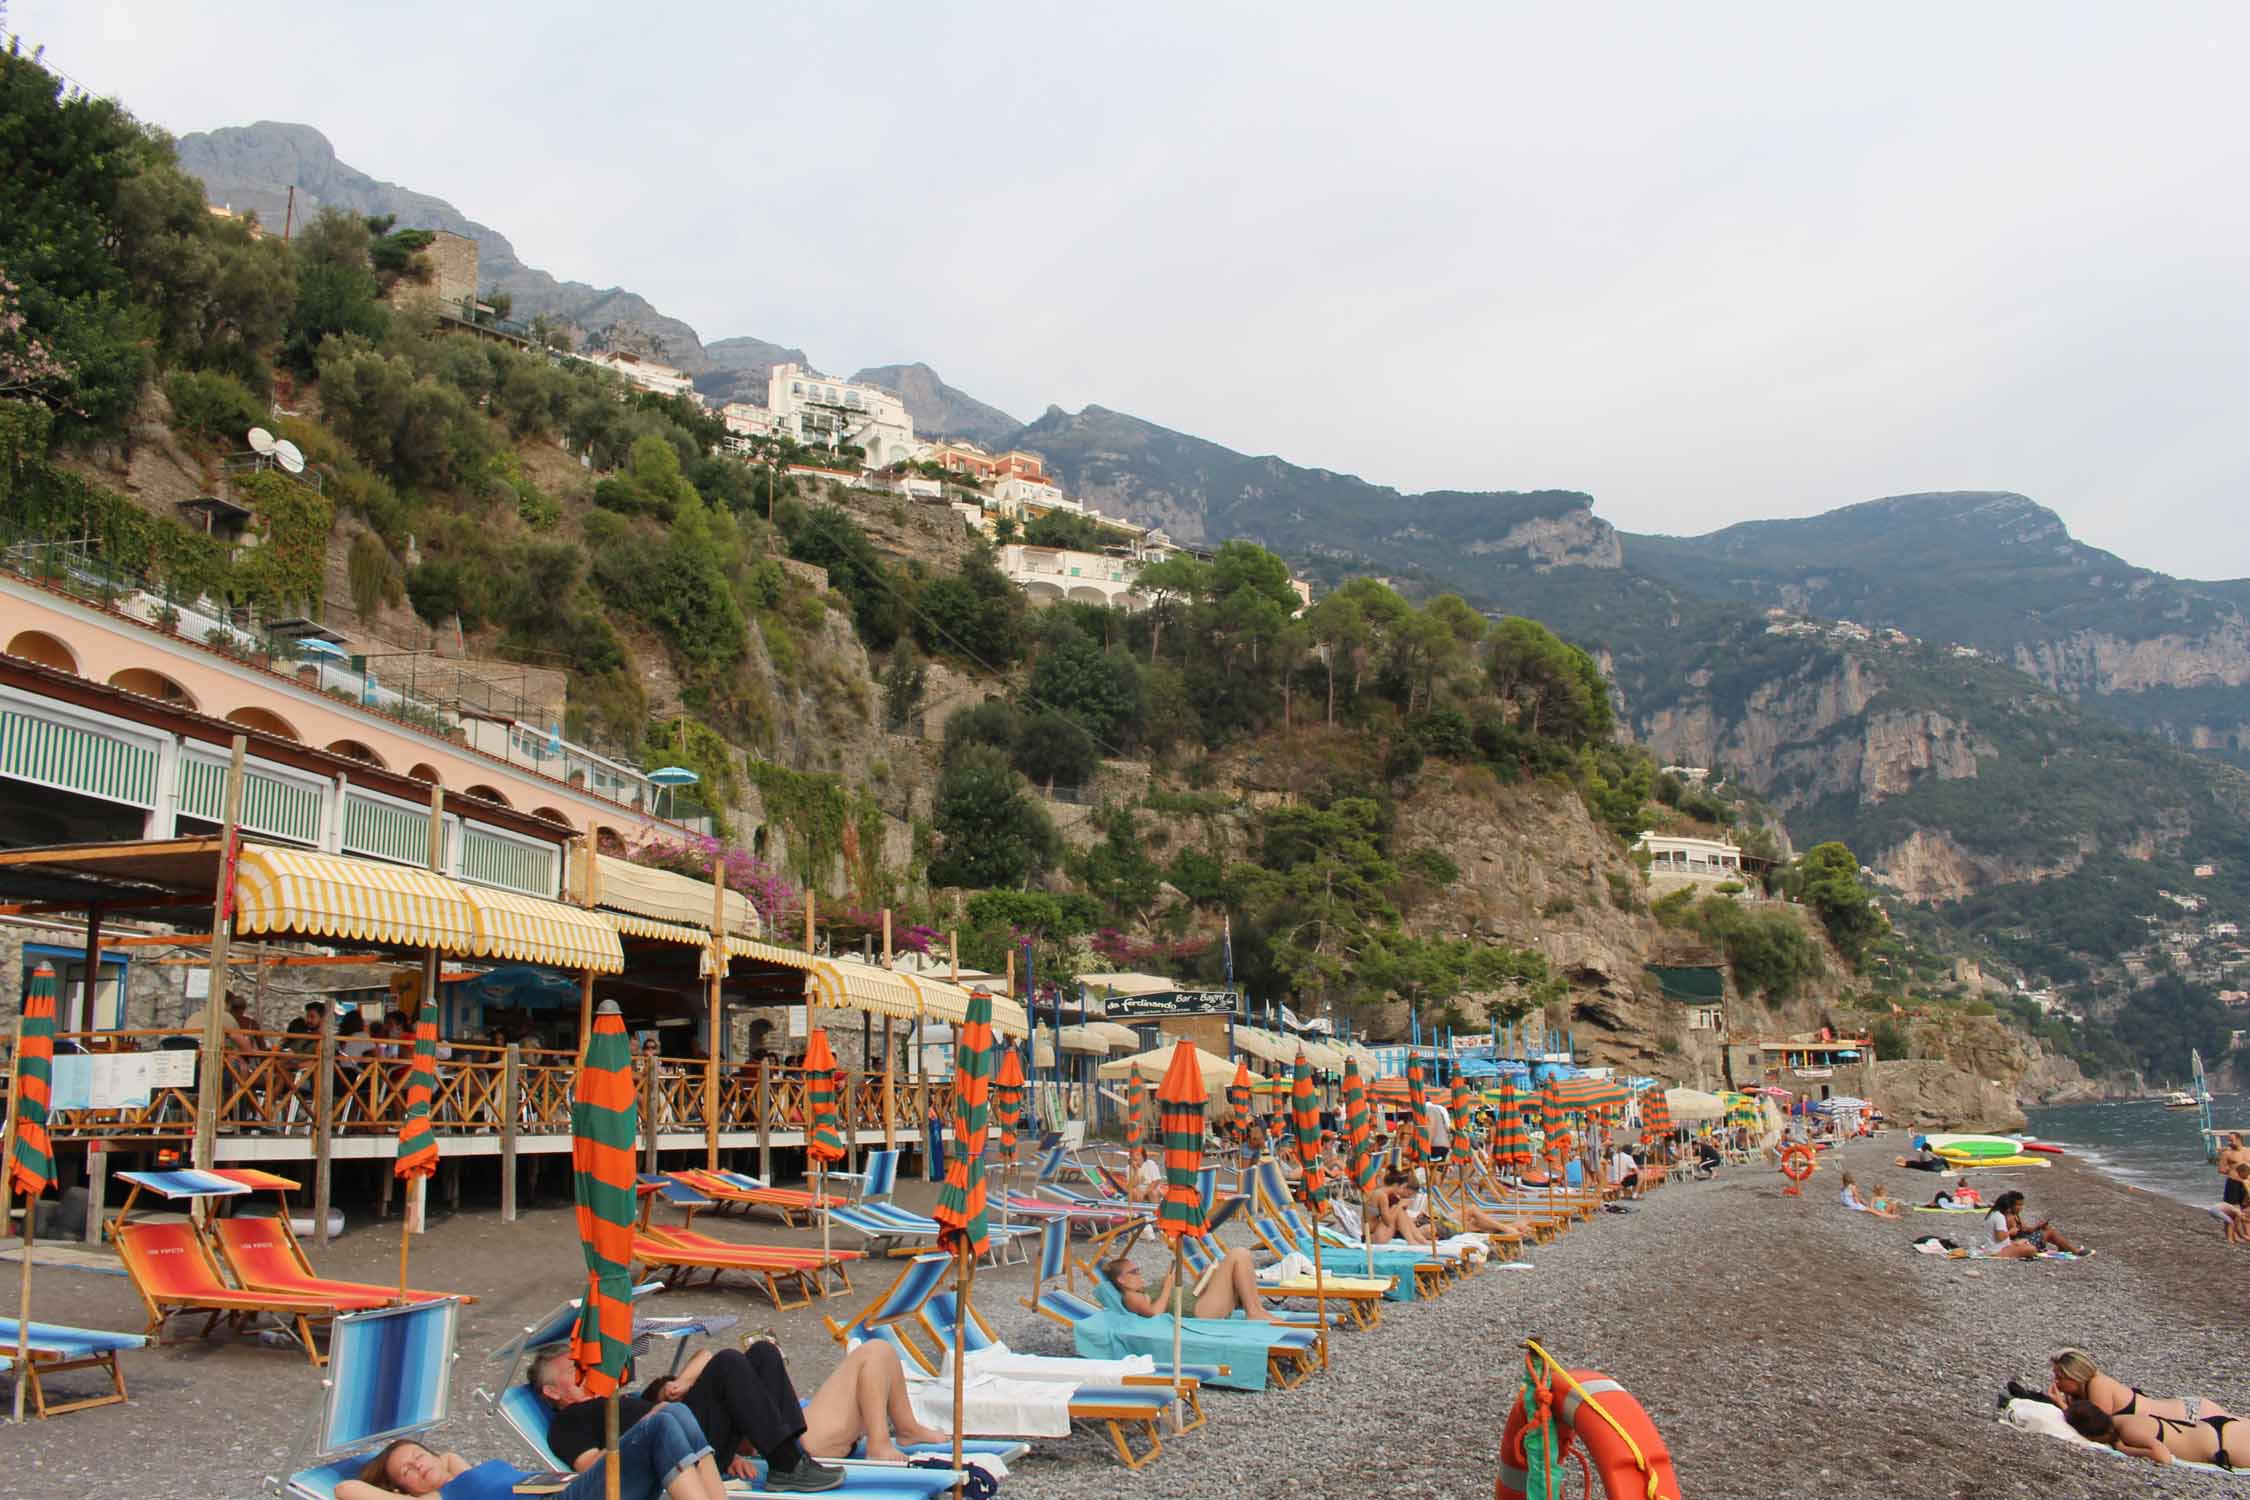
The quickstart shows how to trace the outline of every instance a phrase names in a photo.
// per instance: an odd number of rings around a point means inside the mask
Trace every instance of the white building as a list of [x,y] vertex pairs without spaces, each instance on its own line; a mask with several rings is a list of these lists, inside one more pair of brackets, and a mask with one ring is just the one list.
[[1140,610],[1147,603],[1134,589],[1140,564],[1128,558],[1100,553],[1013,543],[1000,548],[1000,566],[1003,574],[1021,586],[1032,602],[1043,604],[1068,600]]
[[1045,480],[1028,477],[1002,477],[993,482],[991,508],[995,513],[1022,520],[1036,514],[1052,511],[1083,513],[1083,502],[1066,495],[1059,487]]
[[767,410],[788,436],[805,444],[856,445],[864,450],[868,467],[883,467],[913,459],[918,449],[911,418],[897,394],[873,385],[822,377],[792,362],[776,366],[770,371]]
[[586,362],[615,373],[632,385],[662,395],[698,399],[691,378],[682,371],[643,356],[623,351],[600,351],[578,356]]
[[731,437],[744,440],[785,436],[785,427],[768,409],[739,401],[727,403],[720,408],[720,415]]
[[1652,894],[1660,896],[1678,888],[1714,886],[1729,881],[1750,884],[1741,848],[1720,840],[1664,835],[1643,831],[1636,842],[1635,851],[1649,855],[1649,881]]

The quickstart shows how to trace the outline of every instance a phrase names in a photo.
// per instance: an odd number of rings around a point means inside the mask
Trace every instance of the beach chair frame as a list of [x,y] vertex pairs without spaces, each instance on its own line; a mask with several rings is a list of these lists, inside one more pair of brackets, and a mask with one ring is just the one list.
[[[16,1320],[0,1322],[0,1370],[23,1382],[27,1401],[38,1418],[127,1401],[126,1381],[117,1357],[124,1349],[143,1347],[148,1341],[144,1335],[74,1328],[67,1325],[30,1323],[27,1340],[19,1340]],[[46,1377],[84,1370],[96,1370],[107,1376],[109,1389],[99,1395],[50,1401],[44,1386]],[[25,1351],[21,1369],[16,1368],[18,1349]]]

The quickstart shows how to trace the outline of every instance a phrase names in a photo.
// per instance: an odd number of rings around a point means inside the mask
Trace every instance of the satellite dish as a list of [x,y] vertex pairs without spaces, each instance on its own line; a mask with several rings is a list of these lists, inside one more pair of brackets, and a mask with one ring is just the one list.
[[305,466],[304,458],[297,446],[285,439],[274,444],[272,456],[279,467],[293,475],[302,473]]
[[272,434],[262,427],[254,427],[247,433],[247,440],[250,447],[260,456],[268,456],[274,453],[277,443]]

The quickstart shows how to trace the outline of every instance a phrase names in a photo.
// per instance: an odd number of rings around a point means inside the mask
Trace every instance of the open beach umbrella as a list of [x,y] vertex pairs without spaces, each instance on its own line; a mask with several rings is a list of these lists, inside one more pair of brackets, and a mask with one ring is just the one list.
[[1312,1071],[1306,1054],[1300,1049],[1294,1065],[1291,1102],[1295,1136],[1302,1165],[1299,1190],[1311,1221],[1316,1297],[1323,1367],[1327,1368],[1327,1330],[1320,1232],[1320,1223],[1327,1202],[1319,1151],[1319,1104],[1312,1080]]
[[1398,1134],[1404,1164],[1410,1168],[1424,1163],[1428,1159],[1429,1145],[1425,1131],[1425,1099],[1421,1063],[1417,1058],[1409,1064],[1406,1120]]
[[1129,1078],[1127,1092],[1127,1112],[1125,1126],[1125,1143],[1128,1149],[1143,1146],[1145,1139],[1144,1086],[1137,1071]]
[[1598,1109],[1622,1109],[1628,1101],[1628,1091],[1617,1080],[1582,1076],[1554,1081],[1551,1086],[1559,1103],[1568,1111],[1584,1111]]
[[[19,1300],[19,1332],[14,1399],[14,1420],[22,1422],[28,1363],[28,1339],[33,1238],[39,1198],[54,1181],[53,1151],[49,1129],[52,1094],[52,1066],[57,984],[54,968],[43,960],[35,966],[26,993],[16,1049],[11,1091],[13,1130],[6,1170],[13,1193],[22,1200],[24,1235]],[[98,1202],[88,1212],[99,1213]]]
[[[398,1139],[393,1174],[411,1185],[417,1179],[425,1181],[436,1172],[440,1155],[431,1120],[436,1084],[437,1005],[433,996],[424,996],[416,1024],[411,1066],[406,1086],[405,1111]],[[399,1279],[401,1301],[407,1297],[409,1244],[409,1230],[413,1217],[410,1205],[401,1212]]]
[[573,1086],[571,1107],[573,1184],[581,1248],[588,1270],[588,1288],[573,1336],[572,1355],[588,1393],[609,1400],[607,1460],[613,1480],[617,1473],[615,1400],[631,1355],[632,1323],[630,1267],[636,1199],[634,1149],[638,1123],[631,1050],[616,1001],[602,1002]]
[[[989,1238],[983,1158],[990,1113],[989,1096],[993,1067],[992,996],[981,989],[972,992],[958,1037],[955,1076],[955,1149],[948,1161],[945,1182],[932,1216],[940,1224],[939,1245],[961,1260],[954,1349],[962,1350],[977,1257],[988,1249]],[[962,1463],[965,1359],[954,1359],[953,1462],[957,1471]]]
[[[1157,1091],[1165,1188],[1158,1207],[1157,1228],[1172,1245],[1178,1286],[1187,1286],[1183,1242],[1188,1237],[1202,1238],[1207,1233],[1200,1179],[1203,1124],[1206,1089],[1194,1043],[1184,1040],[1177,1045],[1171,1065]],[[1174,1343],[1173,1364],[1176,1382],[1181,1358],[1182,1318],[1180,1298],[1173,1298]],[[1181,1430],[1181,1392],[1176,1385],[1173,1412],[1175,1431]]]
[[1726,1129],[1742,1128],[1757,1130],[1762,1124],[1762,1113],[1757,1100],[1746,1093],[1724,1092],[1719,1095],[1723,1108],[1722,1124]]
[[820,1206],[823,1240],[823,1296],[832,1295],[831,1279],[826,1264],[831,1245],[832,1227],[824,1185],[826,1170],[846,1155],[839,1109],[838,1069],[824,1028],[810,1028],[803,1063],[807,1087],[807,1121],[806,1154],[813,1171],[815,1202]]

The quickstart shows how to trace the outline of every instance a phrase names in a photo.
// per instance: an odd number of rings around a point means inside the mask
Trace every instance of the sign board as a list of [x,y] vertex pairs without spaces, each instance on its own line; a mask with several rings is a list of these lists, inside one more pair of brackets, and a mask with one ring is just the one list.
[[185,1058],[192,1084],[195,1053],[185,1051],[165,1053],[63,1054],[53,1057],[51,1077],[51,1107],[57,1111],[87,1109],[140,1109],[148,1106],[159,1059]]
[[1241,1015],[1241,997],[1239,992],[1227,990],[1205,991],[1172,990],[1146,994],[1112,996],[1106,1002],[1106,1017],[1112,1021],[1128,1021],[1192,1015]]

